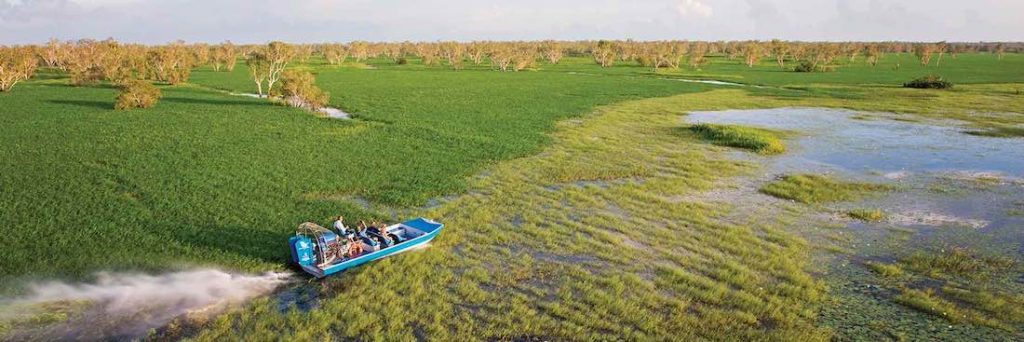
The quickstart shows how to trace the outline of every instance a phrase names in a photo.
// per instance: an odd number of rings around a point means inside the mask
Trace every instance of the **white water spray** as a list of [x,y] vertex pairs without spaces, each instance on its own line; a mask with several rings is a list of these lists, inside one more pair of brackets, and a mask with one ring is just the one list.
[[[5,300],[10,305],[3,305],[0,310],[24,310],[50,303],[67,302],[87,302],[84,312],[69,315],[68,321],[51,326],[41,327],[31,327],[22,333],[34,338],[51,339],[86,339],[131,338],[144,335],[149,329],[161,327],[177,317],[198,311],[213,313],[232,304],[242,303],[254,297],[266,294],[287,281],[290,275],[285,273],[268,273],[261,275],[234,274],[214,269],[203,269],[156,275],[108,273],[98,273],[96,282],[72,284],[61,282],[47,282],[28,285],[29,293],[24,297]],[[3,316],[26,314],[25,312],[6,312]]]

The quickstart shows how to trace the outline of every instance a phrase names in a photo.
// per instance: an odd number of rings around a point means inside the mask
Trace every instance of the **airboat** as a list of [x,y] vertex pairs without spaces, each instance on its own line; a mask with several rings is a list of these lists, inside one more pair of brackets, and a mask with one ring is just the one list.
[[306,272],[318,278],[338,273],[350,268],[421,246],[432,240],[443,229],[443,224],[424,218],[418,218],[384,227],[371,228],[361,232],[349,232],[344,236],[311,222],[300,223],[295,235],[288,239],[293,262]]

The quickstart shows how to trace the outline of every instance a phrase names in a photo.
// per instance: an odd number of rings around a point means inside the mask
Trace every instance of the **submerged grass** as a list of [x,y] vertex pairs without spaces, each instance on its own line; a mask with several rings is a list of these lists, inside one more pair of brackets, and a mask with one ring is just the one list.
[[879,209],[868,209],[861,208],[857,209],[854,209],[847,212],[848,216],[855,219],[867,222],[878,222],[884,220],[886,217],[885,213]]
[[[129,113],[112,112],[113,90],[101,87],[66,87],[61,80],[35,80],[1,96],[0,140],[0,225],[5,226],[0,254],[0,274],[5,282],[20,277],[81,277],[94,270],[127,269],[163,270],[183,264],[208,264],[253,271],[284,267],[288,252],[281,244],[297,223],[342,214],[348,217],[388,217],[350,199],[359,198],[392,206],[399,216],[425,215],[444,221],[448,228],[430,247],[373,263],[321,282],[319,309],[279,311],[275,300],[265,299],[199,324],[201,331],[170,329],[151,338],[192,337],[198,340],[330,340],[828,340],[831,332],[815,325],[816,307],[824,294],[823,284],[808,273],[808,245],[786,230],[788,223],[770,214],[748,221],[725,220],[730,208],[690,198],[751,166],[726,160],[705,143],[678,137],[679,116],[688,111],[799,106],[815,106],[904,113],[901,118],[959,119],[981,128],[1022,124],[1024,116],[991,114],[1024,111],[1018,90],[1024,57],[1012,54],[999,63],[985,55],[962,55],[942,72],[959,81],[956,91],[923,93],[894,87],[910,73],[920,73],[914,62],[896,72],[852,66],[830,73],[800,74],[783,72],[763,63],[751,69],[715,56],[705,71],[680,70],[654,73],[630,64],[601,69],[585,58],[569,58],[535,72],[499,73],[473,65],[460,72],[373,60],[358,66],[304,65],[318,74],[318,85],[333,94],[331,105],[355,114],[356,121],[319,120],[301,111],[209,90],[250,91],[243,66],[229,74],[202,70],[193,73],[194,86],[165,88],[165,100],[152,109]],[[708,90],[709,86],[660,79],[667,76],[726,79],[784,86],[780,88],[737,89],[612,104],[620,101]],[[820,190],[836,187],[845,195],[865,190],[811,177],[788,191],[809,201],[836,200]],[[403,209],[446,194],[460,194],[432,209]],[[996,300],[970,297],[981,307],[1002,308]]]
[[836,181],[831,176],[811,174],[794,174],[784,176],[761,187],[760,191],[766,194],[807,204],[816,204],[829,202],[848,201],[863,197],[868,194],[889,189],[891,187],[880,184]]
[[688,129],[704,139],[719,145],[748,149],[761,154],[779,154],[785,152],[785,146],[780,138],[780,133],[764,129],[734,125],[704,124],[697,124],[689,127]]
[[943,318],[954,324],[972,324],[994,328],[1018,334],[1024,319],[1024,296],[1005,284],[1007,276],[1016,277],[1016,261],[1006,257],[983,256],[962,248],[954,248],[945,250],[914,251],[892,264],[872,262],[866,263],[868,268],[889,280],[887,284],[900,292],[891,300],[902,305],[932,315]]
[[874,272],[886,278],[895,278],[899,277],[903,275],[903,271],[901,267],[897,264],[889,264],[878,262],[867,262],[866,265]]
[[920,251],[909,254],[900,260],[906,267],[933,278],[943,279],[958,278],[963,278],[975,280],[986,280],[994,275],[1000,274],[1013,268],[1016,263],[1012,258],[997,256],[981,256],[963,248],[953,248],[937,252]]
[[[829,332],[815,327],[813,305],[821,296],[822,286],[805,272],[808,248],[802,240],[784,232],[778,222],[767,220],[740,224],[718,221],[724,209],[677,199],[709,189],[714,180],[743,171],[745,167],[717,156],[696,138],[684,139],[673,133],[684,110],[714,109],[704,102],[741,106],[755,105],[751,98],[736,99],[724,91],[635,101],[603,107],[585,119],[564,121],[553,136],[554,144],[537,155],[500,163],[472,182],[469,193],[422,214],[443,220],[449,228],[425,251],[405,254],[324,282],[335,293],[314,313],[275,313],[271,303],[261,303],[209,323],[196,340],[217,340],[235,336],[259,339],[279,335],[317,338],[329,330],[342,338],[472,340],[601,340],[728,339],[827,340]],[[631,168],[637,164],[647,166],[642,171]]]
[[937,296],[933,289],[916,290],[907,288],[903,290],[895,299],[896,302],[920,311],[945,318],[951,322],[958,323],[968,320],[968,315],[952,303]]
[[976,130],[966,131],[967,134],[990,137],[1007,138],[1024,137],[1024,127],[997,126],[988,129],[980,130]]

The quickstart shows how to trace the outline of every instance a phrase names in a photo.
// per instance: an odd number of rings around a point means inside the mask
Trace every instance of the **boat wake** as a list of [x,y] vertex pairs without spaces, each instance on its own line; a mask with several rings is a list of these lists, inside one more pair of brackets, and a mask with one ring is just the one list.
[[291,273],[266,273],[262,275],[236,274],[214,269],[201,269],[156,275],[109,273],[98,273],[94,282],[86,283],[46,282],[29,284],[27,294],[21,297],[0,299],[0,323],[10,324],[11,330],[6,338],[17,340],[86,340],[135,339],[146,335],[149,331],[163,326],[180,316],[198,314],[213,315],[232,305],[243,303],[255,297],[267,294],[288,281]]

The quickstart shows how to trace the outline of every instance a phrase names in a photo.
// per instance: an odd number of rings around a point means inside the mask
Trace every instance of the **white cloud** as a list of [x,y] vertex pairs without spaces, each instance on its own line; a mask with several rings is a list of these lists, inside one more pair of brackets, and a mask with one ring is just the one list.
[[518,0],[513,3],[503,0],[292,0],[286,3],[273,0],[0,0],[0,44],[39,43],[48,39],[111,38],[130,42],[161,43],[181,39],[191,42],[218,42],[229,39],[237,43],[253,43],[280,40],[295,42],[312,42],[361,40],[414,41],[457,40],[622,39],[659,40],[663,39],[718,40],[766,39],[777,38],[795,40],[908,40],[933,41],[1024,40],[1024,21],[1018,19],[1018,13],[1024,13],[1024,1],[994,0],[902,0],[898,2],[882,0]]
[[712,15],[713,11],[712,7],[698,0],[678,0],[676,8],[679,13],[684,16],[687,16],[691,14],[703,17],[708,17]]
[[141,0],[70,0],[74,3],[86,7],[116,6],[130,4],[138,2],[141,2]]

